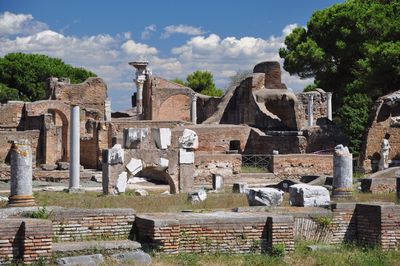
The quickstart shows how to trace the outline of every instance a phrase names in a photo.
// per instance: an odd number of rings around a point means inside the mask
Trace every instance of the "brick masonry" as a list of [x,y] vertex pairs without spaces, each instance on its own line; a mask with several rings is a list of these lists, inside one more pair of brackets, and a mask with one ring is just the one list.
[[47,220],[31,219],[19,219],[2,219],[0,229],[0,264],[8,262],[22,262],[25,264],[29,264],[43,258],[46,260],[50,260],[52,253],[52,226],[51,222]]

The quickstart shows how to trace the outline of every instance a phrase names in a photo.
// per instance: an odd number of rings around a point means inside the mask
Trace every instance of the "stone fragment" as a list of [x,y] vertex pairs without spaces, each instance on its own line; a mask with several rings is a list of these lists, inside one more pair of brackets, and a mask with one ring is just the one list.
[[247,183],[239,182],[235,182],[237,183],[233,183],[232,192],[235,193],[245,194],[248,189],[248,185]]
[[72,266],[83,266],[81,265],[89,266],[93,266],[100,265],[104,263],[104,257],[100,254],[96,254],[92,255],[86,255],[80,256],[66,257],[60,258],[56,260],[57,265]]
[[129,149],[135,149],[139,148],[139,144],[143,141],[148,134],[150,129],[146,128],[125,128],[123,131],[123,142],[124,148]]
[[112,258],[116,260],[125,265],[126,264],[127,265],[132,263],[135,265],[151,265],[152,261],[151,256],[148,254],[140,250],[136,250],[134,251],[130,251],[111,255]]
[[136,189],[134,192],[136,196],[147,196],[150,194],[144,189]]
[[181,148],[188,149],[197,149],[199,144],[198,141],[198,136],[196,132],[192,130],[188,129],[184,129],[182,136],[179,139],[179,143]]
[[117,164],[120,163],[122,164],[124,161],[124,150],[123,150],[121,145],[119,144],[115,144],[111,149],[105,150],[107,151],[106,154],[107,163],[111,165]]
[[160,194],[162,195],[170,195],[171,194],[170,191],[165,191]]
[[192,151],[186,151],[186,149],[179,149],[179,163],[182,164],[193,164],[194,162],[194,152]]
[[164,158],[160,158],[160,167],[162,168],[166,168],[164,169],[168,168],[169,164],[169,160]]
[[188,199],[192,204],[196,204],[201,202],[207,199],[207,193],[204,189],[201,189],[191,192],[188,193]]
[[249,189],[249,193],[247,196],[248,202],[250,206],[264,206],[275,207],[281,205],[283,198],[283,196],[284,192],[274,188],[251,188],[253,189]]
[[102,183],[102,173],[98,173],[100,174],[93,174],[91,178],[91,182],[92,181],[99,183]]
[[127,179],[128,173],[124,171],[118,176],[117,181],[114,188],[116,194],[119,193],[124,193],[126,190],[127,183]]
[[3,196],[0,196],[0,201],[8,201],[8,198]]
[[57,169],[60,170],[69,170],[69,162],[57,162]]
[[221,175],[213,174],[213,190],[218,191],[222,191],[223,189],[223,177]]
[[290,200],[289,201],[291,206],[313,207],[322,206],[326,206],[330,204],[330,200],[329,191],[325,188],[321,186],[315,186],[304,184],[297,184],[289,187]]
[[128,164],[127,163],[126,168],[132,176],[138,173],[143,169],[143,165],[142,160],[138,159],[136,159],[132,158]]
[[148,181],[147,180],[147,179],[143,177],[131,177],[129,178],[128,179],[128,184],[134,184],[144,182]]
[[168,148],[171,144],[171,136],[172,136],[170,128],[154,128],[156,129],[152,129],[152,134],[154,142],[155,141],[157,148],[164,150]]
[[41,164],[40,166],[42,170],[47,171],[53,171],[57,169],[57,165],[55,164]]

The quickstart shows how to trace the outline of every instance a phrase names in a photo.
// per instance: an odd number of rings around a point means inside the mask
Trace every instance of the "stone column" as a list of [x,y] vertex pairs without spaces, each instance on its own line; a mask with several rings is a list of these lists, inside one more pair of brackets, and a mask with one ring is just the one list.
[[308,102],[307,110],[308,114],[308,127],[312,127],[313,125],[313,99],[314,95],[312,94],[307,94]]
[[32,192],[32,153],[30,144],[28,140],[19,140],[14,142],[13,140],[10,154],[11,172],[11,187],[9,200],[8,205],[9,207],[13,207],[34,206],[35,204]]
[[353,164],[352,155],[349,151],[348,148],[342,145],[337,145],[334,150],[333,165],[334,169],[333,176],[333,189],[332,196],[336,198],[346,198],[352,196],[353,186]]
[[196,93],[192,93],[191,96],[191,119],[192,123],[197,124],[197,97]]
[[136,95],[136,102],[137,114],[139,114],[139,115],[143,113],[143,90],[144,80],[138,79],[136,79],[137,94]]
[[74,105],[71,106],[70,129],[70,150],[69,181],[69,189],[71,192],[76,191],[80,189],[80,183],[79,185],[80,179],[80,110],[79,106]]
[[111,103],[110,99],[107,98],[105,101],[105,115],[104,120],[107,121],[111,121]]
[[136,62],[131,62],[128,64],[136,68],[136,79],[134,80],[136,84],[137,89],[136,98],[136,102],[137,114],[140,115],[143,113],[143,89],[144,83],[147,78],[148,77],[146,76],[151,74],[150,69],[146,66],[148,66],[148,62],[146,61],[134,61]]
[[326,92],[327,106],[327,118],[332,121],[332,92]]

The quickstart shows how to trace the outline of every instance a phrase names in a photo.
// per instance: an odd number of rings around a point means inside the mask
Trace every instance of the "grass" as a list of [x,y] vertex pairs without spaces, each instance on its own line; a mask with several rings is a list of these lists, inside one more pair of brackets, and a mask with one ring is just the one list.
[[116,196],[103,195],[101,192],[89,192],[73,194],[62,192],[35,192],[34,195],[37,206],[57,206],[73,208],[132,208],[139,212],[178,212],[186,209],[199,210],[203,210],[223,208],[231,208],[241,206],[248,206],[247,200],[245,194],[221,193],[209,193],[207,200],[198,204],[194,205],[187,201],[187,197],[186,193],[171,195],[150,194],[150,196],[141,197],[133,195],[133,193],[127,193]]
[[229,254],[223,253],[199,255],[195,254],[163,255],[156,255],[153,259],[153,265],[217,265],[233,265],[231,266],[240,265],[284,265],[315,266],[319,265],[336,266],[358,265],[379,266],[395,266],[400,265],[400,251],[384,251],[377,249],[362,248],[354,245],[340,245],[337,249],[329,251],[316,251],[312,252],[307,250],[305,242],[296,243],[296,251],[283,257],[270,256],[265,254]]

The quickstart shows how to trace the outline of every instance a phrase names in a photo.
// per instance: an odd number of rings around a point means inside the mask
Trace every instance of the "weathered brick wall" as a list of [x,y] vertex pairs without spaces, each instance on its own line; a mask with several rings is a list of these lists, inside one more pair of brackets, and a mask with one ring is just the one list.
[[386,250],[390,250],[395,249],[397,250],[400,244],[400,205],[390,205],[388,206],[381,206],[381,235],[382,233],[381,241],[381,245],[382,249]]
[[203,184],[212,185],[212,178],[213,174],[217,174],[222,176],[225,181],[230,178],[234,178],[234,176],[240,173],[242,160],[240,154],[216,154],[212,153],[196,152],[195,155],[195,177],[194,182],[196,185]]
[[6,104],[0,104],[0,130],[15,130],[20,127],[22,127],[21,123],[23,122],[21,118],[22,118],[22,113],[25,102],[11,101]]
[[319,89],[316,91],[305,93],[300,93],[296,95],[298,100],[296,106],[296,117],[298,121],[299,128],[303,128],[307,127],[308,123],[308,111],[307,113],[308,99],[307,94],[311,93],[314,95],[313,102],[313,112],[314,124],[315,126],[318,120],[326,118],[327,114],[327,101],[326,94],[323,90]]
[[276,175],[282,177],[298,177],[304,175],[319,175],[317,174],[332,175],[333,173],[333,159],[332,155],[303,154],[287,154],[283,155],[272,155],[271,171]]
[[9,163],[9,159],[8,156],[11,146],[11,145],[10,141],[24,139],[28,139],[31,143],[32,154],[33,162],[33,166],[35,166],[36,162],[36,155],[39,148],[39,139],[40,131],[36,130],[31,130],[27,131],[0,131],[0,163]]
[[86,240],[100,238],[124,239],[129,237],[130,235],[135,218],[135,212],[131,209],[55,209],[50,219],[51,219],[53,226],[53,238],[57,241],[65,241]]
[[7,262],[17,262],[21,261],[24,263],[29,264],[36,261],[40,258],[43,258],[48,261],[52,255],[52,226],[51,222],[47,220],[31,219],[16,219],[0,219],[1,226],[0,227],[0,264]]
[[239,253],[260,252],[270,249],[273,245],[283,243],[286,251],[291,251],[294,249],[293,218],[290,216],[268,216],[264,214],[255,214],[250,217],[245,213],[240,214],[226,213],[220,213],[216,215],[214,214],[179,214],[174,216],[166,214],[152,215],[138,215],[135,220],[136,236],[138,240],[147,243],[161,252],[176,254],[180,252],[194,252],[198,253],[209,252],[232,252]]
[[218,105],[221,101],[221,97],[213,97],[200,95],[197,99],[197,123],[200,124],[207,119],[213,115],[217,110]]
[[354,203],[336,203],[331,206],[332,210],[332,221],[330,225],[329,224],[329,229],[332,233],[331,244],[337,244],[345,242],[351,242],[356,240],[357,227],[355,210],[356,204]]

